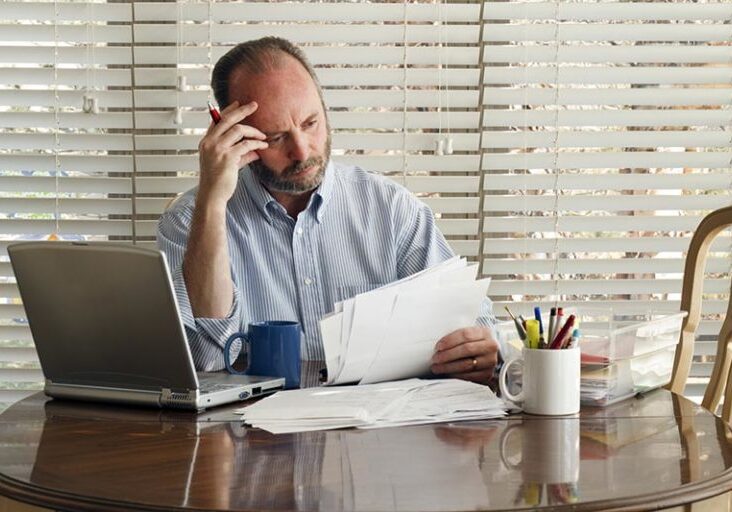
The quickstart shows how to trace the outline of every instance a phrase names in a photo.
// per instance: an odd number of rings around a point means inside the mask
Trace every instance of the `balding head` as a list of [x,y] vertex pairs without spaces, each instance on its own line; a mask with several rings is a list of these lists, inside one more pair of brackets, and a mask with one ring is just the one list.
[[236,82],[252,80],[256,76],[272,71],[281,69],[294,59],[305,69],[314,83],[322,104],[323,98],[321,87],[314,70],[302,50],[289,41],[281,38],[273,37],[266,37],[260,39],[243,42],[236,46],[219,59],[213,70],[211,84],[215,98],[219,106],[223,109],[231,102],[231,87]]

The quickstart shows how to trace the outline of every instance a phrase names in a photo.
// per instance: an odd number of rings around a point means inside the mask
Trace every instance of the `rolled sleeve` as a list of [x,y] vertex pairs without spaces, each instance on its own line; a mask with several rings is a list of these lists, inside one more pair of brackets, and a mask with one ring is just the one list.
[[[232,335],[239,332],[241,323],[240,316],[240,295],[236,286],[234,287],[233,302],[231,309],[225,318],[209,318],[193,316],[181,267],[173,272],[173,282],[181,313],[181,317],[184,325],[196,368],[201,371],[216,371],[224,368],[223,350],[227,339]],[[230,357],[232,361],[236,359],[241,350],[241,340],[236,340],[231,347]]]
[[[227,339],[240,330],[241,323],[240,310],[240,294],[234,278],[233,304],[226,318],[212,318],[194,317],[192,310],[182,269],[192,212],[192,208],[176,208],[175,211],[169,211],[161,216],[158,226],[157,239],[158,245],[165,254],[171,268],[171,277],[182,321],[185,328],[195,367],[200,371],[216,371],[224,368],[223,350]],[[235,359],[241,350],[241,341],[237,340],[231,346],[231,360]]]

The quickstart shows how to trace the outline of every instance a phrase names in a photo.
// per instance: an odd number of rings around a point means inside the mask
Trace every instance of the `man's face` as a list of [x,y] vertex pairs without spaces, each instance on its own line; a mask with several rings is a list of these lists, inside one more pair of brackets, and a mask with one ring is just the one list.
[[250,164],[252,170],[265,187],[271,191],[296,195],[309,192],[320,186],[330,157],[331,143],[330,130],[316,86],[304,67],[294,58],[286,56],[283,60],[282,66],[258,75],[245,76],[242,70],[235,70],[231,78],[230,99],[245,103],[253,100],[257,102],[259,108],[243,122],[255,127],[267,135],[268,148],[257,152],[260,159]]

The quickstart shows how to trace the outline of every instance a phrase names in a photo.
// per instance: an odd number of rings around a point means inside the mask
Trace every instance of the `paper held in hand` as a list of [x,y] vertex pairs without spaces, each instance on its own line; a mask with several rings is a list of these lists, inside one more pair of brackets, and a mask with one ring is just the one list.
[[334,313],[324,317],[320,323],[327,368],[326,384],[373,383],[428,375],[436,341],[455,330],[473,325],[480,312],[481,304],[486,295],[490,279],[475,280],[478,265],[468,265],[465,259],[456,256],[438,265],[403,279],[336,304]]

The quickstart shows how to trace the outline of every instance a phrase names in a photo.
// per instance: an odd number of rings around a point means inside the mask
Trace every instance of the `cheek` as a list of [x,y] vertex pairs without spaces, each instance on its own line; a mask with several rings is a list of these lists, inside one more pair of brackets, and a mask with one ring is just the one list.
[[258,150],[257,153],[264,164],[273,169],[277,169],[280,167],[282,159],[281,153],[279,150],[271,148],[266,148],[268,149]]
[[320,153],[324,152],[325,150],[328,134],[327,130],[323,124],[322,127],[319,128],[315,137],[317,148]]

